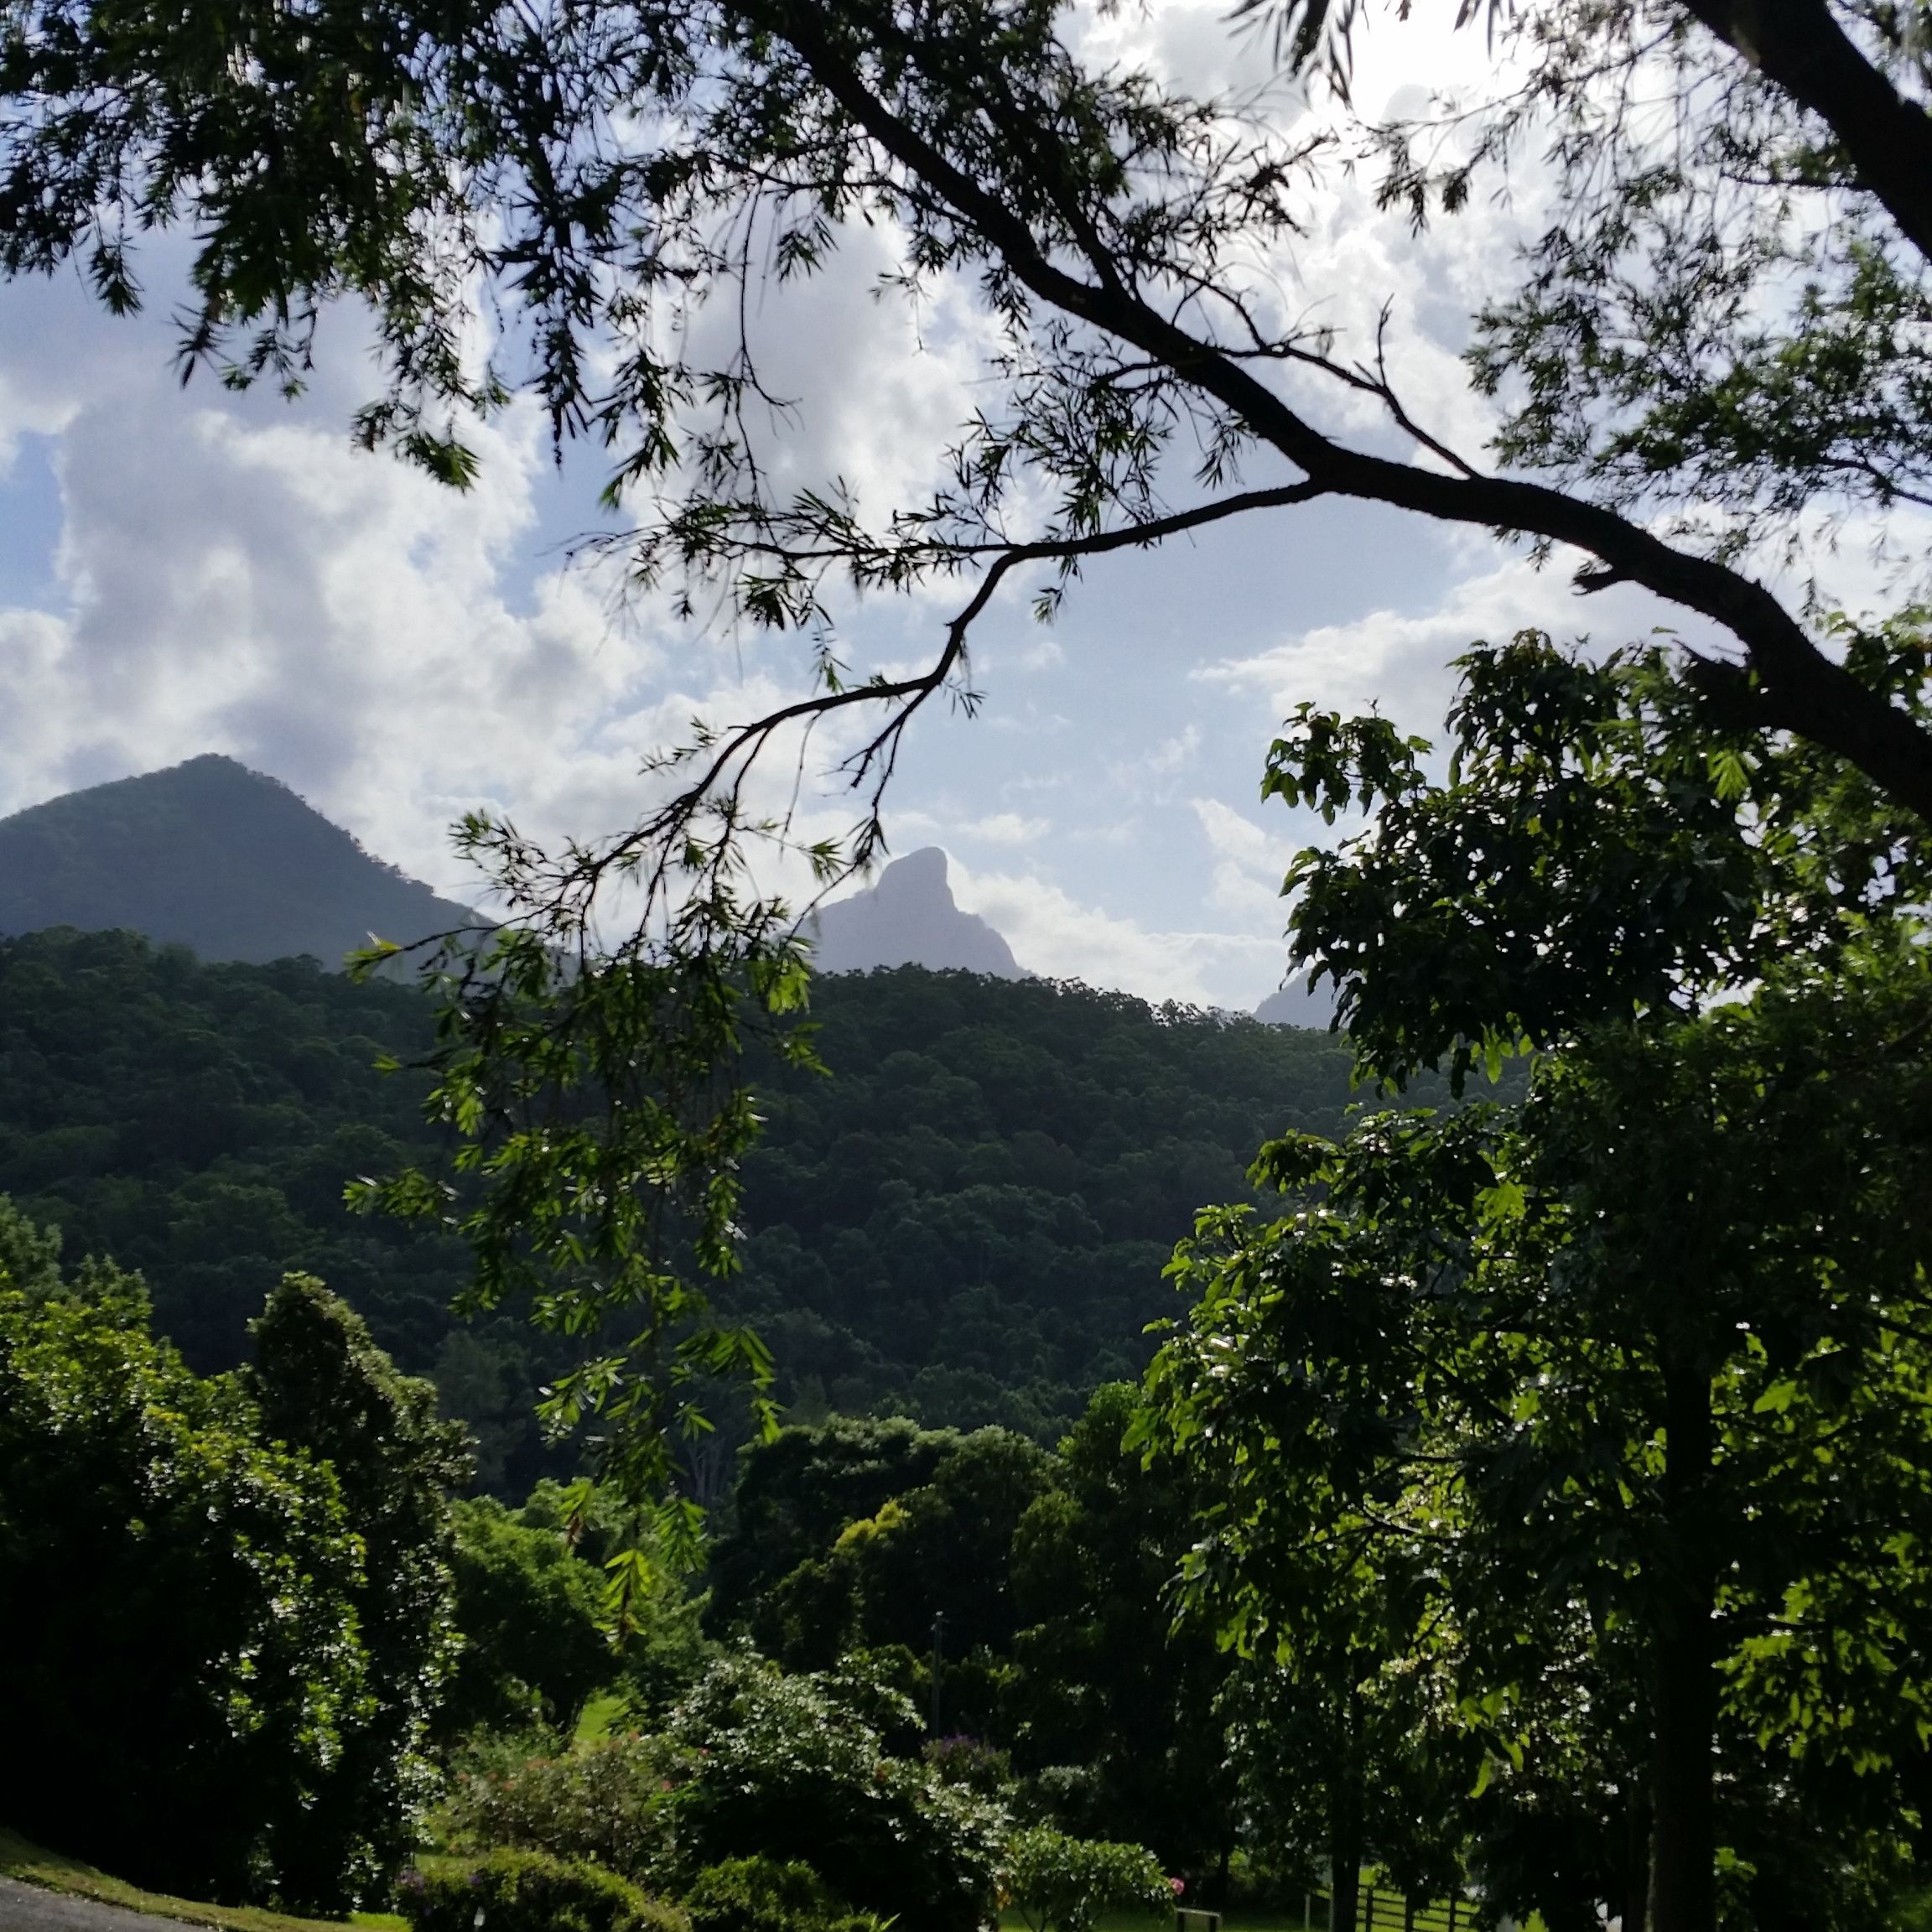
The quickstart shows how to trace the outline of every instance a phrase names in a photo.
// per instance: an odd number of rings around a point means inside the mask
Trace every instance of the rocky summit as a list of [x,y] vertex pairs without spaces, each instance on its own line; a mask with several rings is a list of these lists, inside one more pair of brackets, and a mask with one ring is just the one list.
[[936,847],[919,849],[887,865],[874,886],[822,907],[811,923],[816,965],[819,972],[840,973],[911,964],[936,970],[961,969],[1011,980],[1026,977],[1004,937],[986,921],[957,906],[949,886],[946,852]]

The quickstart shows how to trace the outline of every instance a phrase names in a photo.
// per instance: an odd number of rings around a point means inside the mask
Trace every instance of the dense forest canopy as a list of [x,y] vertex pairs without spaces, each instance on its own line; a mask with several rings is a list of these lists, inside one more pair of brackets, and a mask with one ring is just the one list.
[[[1350,1097],[1347,1052],[1327,1037],[1040,981],[1014,984],[911,969],[819,981],[813,1005],[831,1077],[766,1067],[759,1082],[770,1125],[748,1166],[749,1266],[730,1295],[777,1351],[780,1398],[803,1415],[880,1410],[967,1426],[1000,1420],[1048,1441],[1078,1414],[1091,1388],[1143,1365],[1145,1325],[1168,1311],[1161,1266],[1200,1202],[1240,1196],[1251,1150],[1272,1132],[1337,1126]],[[130,934],[50,932],[0,943],[0,1190],[64,1232],[67,1254],[112,1253],[148,1278],[158,1326],[204,1371],[231,1367],[242,1354],[245,1324],[285,1269],[308,1270],[336,1286],[407,1371],[430,1374],[481,1438],[485,1479],[522,1493],[541,1467],[530,1411],[534,1388],[568,1351],[506,1313],[465,1327],[449,1311],[467,1275],[468,1249],[456,1236],[349,1213],[341,1195],[351,1178],[441,1151],[419,1112],[425,1080],[377,1070],[382,1055],[408,1061],[429,1046],[434,1010],[413,987],[325,973],[311,962],[210,965]]]
[[[185,358],[300,387],[322,308],[349,294],[376,320],[382,384],[356,428],[460,486],[475,473],[463,423],[533,391],[555,432],[604,449],[634,580],[809,641],[780,709],[657,759],[629,826],[543,849],[481,813],[460,834],[512,914],[483,957],[449,955],[435,1101],[486,1178],[468,1202],[400,1135],[382,1199],[470,1235],[480,1296],[606,1348],[557,1395],[603,1406],[610,1486],[639,1505],[677,1473],[668,1444],[701,1378],[761,1368],[740,1315],[782,1330],[792,1402],[968,1408],[994,1394],[1030,1433],[834,1423],[746,1457],[745,1620],[777,1660],[727,1658],[681,1701],[662,1742],[697,1758],[683,1814],[709,1861],[797,1860],[864,1909],[963,1929],[1025,1862],[970,1780],[1019,1806],[1084,1786],[1130,1816],[1119,1738],[1192,1740],[1228,1719],[1227,1760],[1278,1773],[1178,1839],[1235,1875],[1230,1823],[1328,1871],[1336,1932],[1371,1860],[1416,1898],[1452,1886],[1562,1932],[1850,1932],[1884,1920],[1924,1874],[1932,1678],[1932,1308],[1928,1308],[1932,724],[1919,517],[1932,501],[1925,359],[1932,296],[1932,67],[1922,10],[1853,0],[1538,0],[1484,11],[1493,55],[1471,100],[1379,124],[1350,114],[1353,0],[1251,4],[1292,80],[1327,70],[1327,118],[1300,96],[1194,99],[1146,61],[1099,60],[1071,0],[700,0],[453,5],[430,20],[390,0],[26,1],[0,43],[0,270],[86,264],[107,307],[138,305],[132,238],[174,222],[196,235]],[[1294,871],[1296,957],[1335,980],[1358,1070],[1388,1080],[1537,1055],[1524,1105],[1291,1130],[1263,1156],[1284,1200],[1258,1215],[1238,1175],[1268,1095],[1213,1071],[1239,1026],[1030,987],[989,1026],[939,982],[867,985],[815,996],[863,1091],[819,1086],[796,1025],[814,997],[789,905],[757,894],[751,771],[796,728],[844,718],[855,822],[802,854],[820,890],[871,859],[908,721],[941,693],[972,706],[971,628],[1015,573],[1048,615],[1090,560],[1322,499],[1379,503],[1570,555],[1580,590],[1632,584],[1708,626],[1690,644],[1596,656],[1530,634],[1466,658],[1445,766],[1387,724],[1301,708],[1269,761],[1268,792],[1366,828]],[[748,323],[718,339],[687,326],[704,301],[747,319],[766,282],[820,271],[860,227],[885,243],[890,287],[960,299],[980,379],[899,501],[862,505],[843,479],[802,477],[746,426],[770,375]],[[1456,450],[1406,407],[1375,322],[1347,341],[1284,275],[1328,166],[1368,164],[1418,231],[1515,181],[1534,155],[1554,203],[1542,236],[1480,265],[1467,357],[1486,450]],[[1134,1361],[1141,1246],[1165,1245],[1164,1195],[1221,1195],[1175,1270],[1199,1296],[1130,1416],[1103,1394],[1065,1452],[1039,1445],[1081,1382]],[[951,1691],[1018,1762],[914,1752],[920,1589],[964,1551],[980,1590]],[[923,667],[853,667],[839,653],[834,595],[961,581]],[[1854,517],[1886,611],[1841,615],[1807,568]],[[1180,1668],[1161,1577],[1176,1562],[1224,1649]],[[1150,1719],[1113,1670],[1153,1613],[1162,1701]],[[1010,1694],[1034,1666],[1105,1716]],[[891,1483],[837,1528],[856,1465]],[[479,361],[475,303],[514,317]]]
[[769,1127],[747,1166],[750,1239],[745,1285],[730,1292],[777,1350],[793,1402],[855,1413],[883,1409],[963,1426],[997,1420],[1049,1441],[1079,1414],[1092,1388],[1142,1367],[1145,1324],[1167,1316],[1173,1298],[1161,1270],[1202,1202],[1245,1197],[1251,1152],[1278,1122],[1333,1130],[1351,1098],[1347,1049],[1327,1036],[1075,987],[904,969],[816,982],[813,1009],[830,1078],[787,1070],[761,1089]]
[[244,1326],[285,1268],[304,1267],[341,1288],[401,1362],[419,1371],[433,1360],[466,1262],[461,1244],[350,1216],[341,1201],[345,1178],[423,1143],[420,1079],[379,1071],[381,1056],[410,1059],[428,1046],[432,1016],[415,989],[378,981],[360,985],[300,960],[262,966],[202,963],[184,948],[158,947],[134,933],[55,931],[0,942],[0,1190],[64,1232],[68,1254],[112,1254],[147,1275],[155,1295],[158,1325],[204,1370],[232,1366],[245,1348]]

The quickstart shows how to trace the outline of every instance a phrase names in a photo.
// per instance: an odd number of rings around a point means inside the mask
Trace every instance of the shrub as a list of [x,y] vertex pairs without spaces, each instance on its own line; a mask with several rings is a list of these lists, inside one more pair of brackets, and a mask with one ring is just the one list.
[[755,1857],[724,1862],[700,1872],[683,1900],[694,1932],[879,1932],[880,1922],[869,1914],[854,1914],[808,1864]]
[[[455,1618],[464,1642],[454,1678],[438,1720],[446,1742],[482,1730],[503,1732],[540,1726],[566,1735],[574,1732],[587,1702],[600,1690],[619,1685],[629,1710],[657,1722],[701,1674],[707,1647],[700,1629],[701,1603],[691,1597],[678,1566],[666,1559],[649,1514],[628,1510],[605,1489],[584,1494],[544,1480],[518,1510],[486,1496],[454,1504]],[[607,1561],[627,1549],[644,1551],[650,1580],[631,1592],[626,1635],[616,1649],[602,1627]]]
[[946,1783],[966,1787],[989,1798],[1002,1798],[1015,1784],[1010,1753],[969,1736],[953,1735],[929,1740],[922,1747],[922,1759]]
[[633,1878],[657,1880],[665,1872],[673,1846],[673,1790],[683,1754],[667,1739],[632,1737],[584,1745],[553,1755],[533,1754],[528,1741],[502,1741],[474,1749],[456,1764],[448,1796],[434,1820],[438,1841],[454,1852],[480,1852],[505,1847],[545,1852],[561,1858],[589,1860]]
[[1150,1911],[1171,1906],[1176,1894],[1152,1853],[1139,1845],[1070,1837],[1049,1827],[1033,1827],[1014,1835],[1003,1870],[1004,1890],[1034,1932],[1089,1932],[1102,1912],[1138,1906]]
[[500,1850],[476,1861],[408,1874],[399,1889],[403,1913],[418,1932],[473,1932],[480,1924],[491,1932],[690,1932],[689,1922],[679,1909],[652,1898],[616,1874],[585,1862],[558,1859],[538,1852]]
[[[991,1902],[994,1871],[1006,1821],[1000,1810],[963,1787],[948,1784],[924,1764],[887,1755],[874,1723],[840,1695],[836,1679],[785,1675],[761,1659],[743,1655],[719,1662],[673,1715],[674,1733],[699,1754],[679,1804],[683,1852],[695,1865],[756,1855],[812,1864],[836,1892],[859,1907],[928,1932],[974,1932]],[[864,1686],[869,1705],[886,1694],[875,1684]]]
[[[616,1662],[626,1708],[654,1729],[701,1675],[713,1649],[702,1632],[703,1599],[691,1596],[682,1564],[663,1545],[662,1531],[652,1512],[627,1509],[608,1486],[595,1488],[586,1498],[578,1489],[546,1479],[538,1483],[515,1518],[524,1530],[568,1535],[578,1561],[595,1573],[601,1597],[610,1560],[627,1550],[641,1550],[647,1558],[644,1575],[632,1570],[627,1576],[627,1632]],[[542,1688],[539,1676],[528,1680]]]
[[534,1719],[567,1732],[574,1729],[586,1700],[615,1675],[618,1664],[599,1625],[604,1582],[597,1570],[575,1553],[558,1530],[528,1526],[492,1498],[460,1500],[454,1507],[456,1618],[465,1642],[440,1723],[446,1734],[456,1734],[485,1725],[505,1729]]

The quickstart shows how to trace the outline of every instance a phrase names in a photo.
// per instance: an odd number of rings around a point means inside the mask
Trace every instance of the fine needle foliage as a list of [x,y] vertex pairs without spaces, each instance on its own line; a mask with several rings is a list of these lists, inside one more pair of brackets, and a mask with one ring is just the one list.
[[[539,1415],[558,1436],[596,1419],[595,1474],[641,1504],[659,1499],[655,1537],[673,1563],[693,1561],[700,1512],[675,1489],[678,1446],[711,1429],[701,1394],[722,1379],[748,1386],[759,1427],[771,1427],[770,1355],[749,1330],[714,1320],[709,1291],[738,1269],[740,1168],[760,1125],[740,1062],[755,1036],[793,1067],[815,1065],[808,1034],[796,1028],[808,983],[802,948],[782,901],[745,897],[735,824],[706,846],[688,838],[673,865],[649,842],[633,839],[552,862],[503,828],[473,819],[466,834],[474,849],[493,854],[517,915],[479,949],[463,936],[428,948],[443,1007],[428,1114],[456,1144],[453,1176],[418,1166],[355,1184],[356,1204],[460,1228],[476,1257],[462,1312],[523,1303],[538,1327],[574,1340],[583,1358],[544,1393]],[[620,1635],[653,1581],[642,1545],[631,1545],[610,1559],[608,1615]],[[616,945],[599,943],[599,893],[615,884],[641,892],[647,910]],[[396,950],[377,947],[361,963],[370,971]],[[583,1518],[589,1487],[580,1487],[572,1515]]]

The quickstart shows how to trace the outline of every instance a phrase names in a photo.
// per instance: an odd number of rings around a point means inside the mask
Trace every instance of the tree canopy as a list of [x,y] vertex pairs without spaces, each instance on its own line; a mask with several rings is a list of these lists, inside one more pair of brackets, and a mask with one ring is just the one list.
[[[1662,502],[1787,513],[1864,497],[1887,506],[1920,495],[1925,447],[1916,335],[1932,209],[1923,58],[1911,29],[1886,9],[1816,0],[1779,8],[1774,29],[1730,4],[1478,8],[1501,43],[1488,97],[1403,125],[1248,112],[1083,57],[1067,7],[1031,0],[599,8],[465,5],[428,19],[387,0],[178,14],[39,0],[11,17],[0,77],[6,118],[0,262],[17,273],[80,258],[108,307],[136,305],[141,231],[187,222],[197,234],[184,355],[244,382],[299,382],[322,307],[354,294],[377,319],[386,383],[357,427],[459,483],[474,470],[460,424],[528,386],[556,430],[610,448],[613,496],[641,513],[625,543],[639,573],[722,574],[754,621],[810,626],[832,574],[894,586],[970,570],[980,579],[929,669],[906,679],[844,683],[827,653],[818,708],[878,707],[877,759],[898,742],[895,721],[963,670],[967,626],[1009,569],[1145,543],[1212,519],[1340,495],[1570,547],[1588,558],[1584,582],[1633,579],[1728,630],[1745,654],[1737,676],[1705,666],[1748,715],[1829,745],[1921,814],[1932,802],[1924,727],[1834,660],[1807,625],[1692,525],[1661,535],[1633,511]],[[676,330],[703,303],[760,274],[809,275],[859,221],[882,226],[908,293],[948,278],[970,290],[991,325],[995,397],[963,428],[932,499],[872,510],[830,480],[783,498],[761,468],[743,407],[761,388],[754,343]],[[1323,164],[1380,150],[1384,195],[1426,218],[1454,211],[1540,132],[1563,181],[1565,211],[1481,312],[1472,375],[1505,402],[1493,470],[1448,449],[1402,402],[1382,361],[1354,359],[1268,295],[1268,252],[1293,231]],[[1272,20],[1283,65],[1305,76],[1318,53],[1342,96],[1363,10],[1317,0],[1243,8]],[[477,279],[508,299],[500,347],[480,362],[461,345]],[[708,755],[693,800],[770,736],[765,723]],[[1405,454],[1340,426],[1365,397]],[[1167,508],[1170,481],[1192,465],[1194,501]]]
[[[434,1422],[427,1386],[399,1378],[354,1317],[312,1280],[291,1276],[263,1309],[251,1374],[200,1379],[150,1330],[144,1285],[102,1260],[63,1275],[45,1242],[0,1197],[0,1630],[9,1663],[0,1693],[9,1746],[0,1774],[0,1802],[10,1820],[58,1846],[174,1894],[340,1911],[382,1895],[413,1842],[428,1779],[428,1727],[454,1658],[444,1484],[462,1474],[451,1425]],[[380,1416],[379,1437],[354,1425]]]
[[[1702,1932],[1718,1921],[1857,1923],[1910,1851],[1923,1777],[1927,1493],[1928,1011],[1922,851],[1863,776],[1801,745],[1768,756],[1717,739],[1649,653],[1589,665],[1529,636],[1469,660],[1446,781],[1431,780],[1383,722],[1306,714],[1276,750],[1276,777],[1317,802],[1361,791],[1381,805],[1366,832],[1302,860],[1296,945],[1339,979],[1361,1061],[1382,1078],[1529,1048],[1539,1056],[1522,1104],[1374,1116],[1337,1145],[1302,1135],[1274,1141],[1257,1166],[1291,1197],[1280,1219],[1211,1210],[1176,1270],[1201,1299],[1155,1369],[1160,1419],[1145,1435],[1182,1453],[1208,1498],[1189,1572],[1245,1650],[1288,1681],[1291,1713],[1343,1694],[1394,1737],[1479,1744],[1502,1799],[1462,1820],[1493,1897],[1581,1926],[1607,1908],[1663,1932]],[[1359,1805],[1365,1762],[1330,1771],[1332,1810]]]
[[[1285,1124],[1332,1132],[1351,1100],[1348,1051],[1328,1036],[1043,982],[1004,983],[911,969],[819,981],[813,1007],[833,1079],[756,1060],[747,1069],[766,1124],[744,1168],[744,1270],[728,1286],[729,1306],[768,1338],[779,1399],[793,1418],[894,1412],[969,1429],[996,1420],[1049,1443],[1077,1417],[1096,1384],[1140,1371],[1151,1348],[1142,1331],[1167,1305],[1159,1270],[1201,1201],[1244,1197],[1253,1148]],[[410,1062],[432,1046],[435,1011],[419,989],[378,978],[360,984],[307,962],[212,965],[129,934],[46,932],[0,943],[0,1183],[36,1223],[57,1226],[69,1259],[111,1253],[144,1274],[160,1332],[202,1374],[235,1368],[248,1353],[247,1323],[287,1269],[327,1279],[408,1374],[427,1376],[478,1439],[479,1482],[506,1500],[575,1470],[579,1445],[544,1446],[532,1413],[538,1388],[597,1347],[596,1338],[535,1332],[514,1307],[468,1322],[453,1314],[470,1259],[460,1236],[437,1221],[413,1228],[348,1211],[342,1192],[356,1176],[439,1156],[442,1138],[420,1115],[423,1076],[378,1071],[383,1055]],[[716,1493],[739,1436],[725,1428],[689,1465]]]
[[[750,1639],[782,1666],[891,1685],[909,1694],[929,1727],[898,1727],[952,1784],[1005,1792],[1018,1817],[1102,1841],[1132,1838],[1220,1899],[1238,1842],[1264,1860],[1277,1850],[1265,1834],[1244,1830],[1222,1700],[1230,1667],[1206,1620],[1176,1621],[1168,1588],[1195,1534],[1190,1511],[1199,1499],[1172,1462],[1150,1470],[1123,1441],[1136,1408],[1136,1385],[1119,1382],[1096,1390],[1080,1420],[1051,1452],[1008,1430],[921,1430],[901,1417],[792,1426],[743,1450],[726,1530],[713,1545],[707,1618],[722,1638]],[[1062,1847],[1041,1844],[1042,1874],[1057,1869]]]

